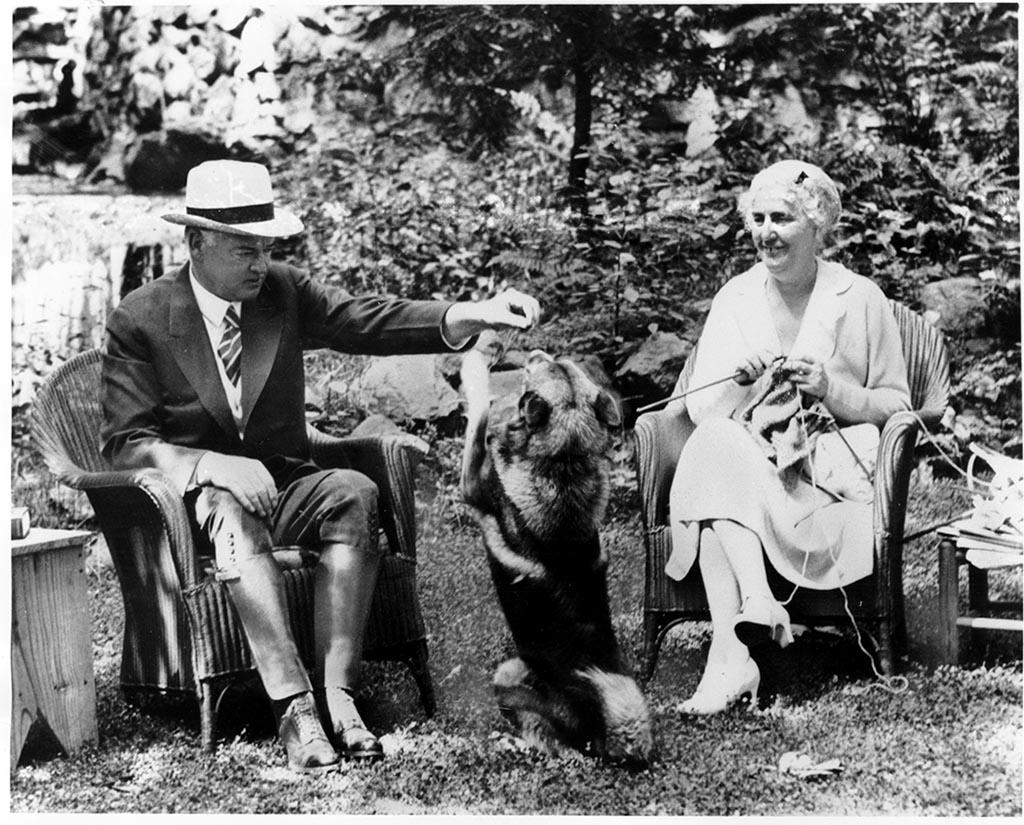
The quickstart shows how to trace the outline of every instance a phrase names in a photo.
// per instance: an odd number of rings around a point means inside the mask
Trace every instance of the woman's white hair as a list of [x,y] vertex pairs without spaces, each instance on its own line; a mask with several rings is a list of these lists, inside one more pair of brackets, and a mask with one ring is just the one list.
[[783,160],[769,166],[754,176],[747,191],[740,195],[737,205],[749,230],[752,226],[751,207],[754,195],[769,188],[778,192],[786,199],[790,200],[815,225],[819,240],[823,240],[836,225],[842,210],[841,200],[836,184],[823,170],[812,164],[795,160]]

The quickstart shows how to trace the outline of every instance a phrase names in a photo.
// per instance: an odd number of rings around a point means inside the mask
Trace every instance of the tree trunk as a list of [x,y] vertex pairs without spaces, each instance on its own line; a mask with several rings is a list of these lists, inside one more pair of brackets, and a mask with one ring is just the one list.
[[573,66],[575,89],[575,102],[573,142],[569,164],[568,188],[570,207],[582,218],[588,218],[589,208],[586,178],[590,162],[591,129],[593,112],[593,99],[592,95],[593,79],[591,63],[592,49],[589,43],[574,41],[574,53]]

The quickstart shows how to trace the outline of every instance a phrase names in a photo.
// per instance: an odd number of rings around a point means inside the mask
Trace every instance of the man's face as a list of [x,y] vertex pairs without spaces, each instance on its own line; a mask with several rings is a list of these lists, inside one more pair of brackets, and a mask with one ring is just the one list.
[[244,236],[212,231],[203,231],[192,236],[190,243],[192,270],[198,281],[212,293],[228,301],[246,301],[256,297],[264,283],[274,239],[251,236]]

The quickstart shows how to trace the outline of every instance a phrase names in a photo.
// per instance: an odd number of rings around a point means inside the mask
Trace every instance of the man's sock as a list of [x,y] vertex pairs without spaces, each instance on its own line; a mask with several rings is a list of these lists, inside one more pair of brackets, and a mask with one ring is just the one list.
[[364,727],[361,718],[356,710],[352,691],[348,688],[336,687],[325,687],[324,692],[328,713],[332,723],[336,728],[340,725],[345,728],[356,727]]

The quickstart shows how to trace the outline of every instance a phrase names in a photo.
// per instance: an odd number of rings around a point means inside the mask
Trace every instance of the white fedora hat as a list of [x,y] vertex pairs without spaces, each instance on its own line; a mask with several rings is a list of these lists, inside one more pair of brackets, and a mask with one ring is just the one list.
[[281,208],[275,208],[269,171],[262,164],[229,160],[214,160],[199,164],[189,171],[186,184],[185,213],[166,214],[161,217],[171,223],[234,234],[267,237],[284,237],[296,234],[303,230],[302,221],[295,215]]

